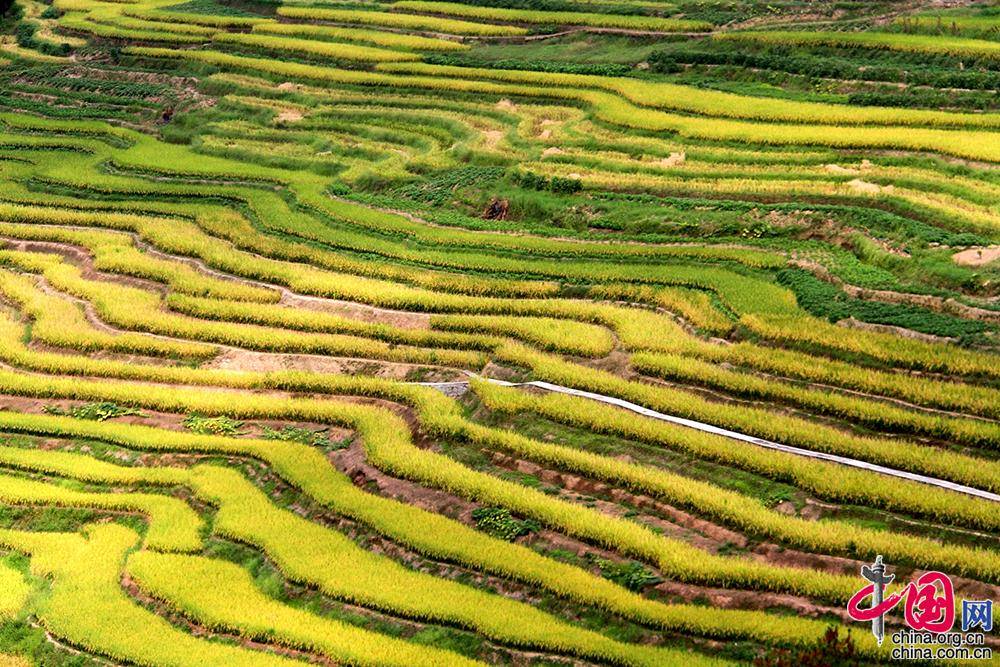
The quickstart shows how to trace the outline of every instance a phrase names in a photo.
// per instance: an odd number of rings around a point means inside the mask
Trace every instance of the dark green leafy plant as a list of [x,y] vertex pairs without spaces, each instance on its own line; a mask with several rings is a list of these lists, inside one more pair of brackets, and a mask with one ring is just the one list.
[[97,421],[102,421],[123,416],[144,416],[141,411],[109,402],[95,402],[73,407],[67,411],[55,406],[46,406],[45,411],[50,414],[69,416],[79,419]]
[[325,429],[315,430],[287,425],[278,430],[267,426],[263,427],[261,437],[265,439],[295,442],[312,446],[331,449],[342,449],[348,447],[348,441],[332,442],[326,434]]
[[601,572],[602,576],[632,591],[640,591],[646,587],[661,582],[662,579],[640,563],[634,561],[618,562],[597,557],[596,562]]
[[525,172],[515,171],[512,175],[513,181],[519,186],[527,189],[542,190],[547,190],[559,194],[571,194],[582,190],[582,183],[579,179],[571,178],[566,178],[555,176],[550,178],[536,174],[532,172]]
[[240,430],[245,423],[225,416],[211,417],[205,417],[195,414],[191,414],[185,418],[183,425],[194,432],[205,435],[213,435],[234,436],[243,434]]
[[860,321],[897,326],[934,335],[972,340],[978,335],[991,330],[992,326],[984,322],[964,319],[907,304],[887,303],[852,298],[835,285],[825,282],[805,271],[798,269],[784,269],[777,274],[778,281],[794,292],[800,306],[815,316],[825,318],[832,322],[852,317]]
[[491,507],[473,509],[472,517],[476,522],[477,528],[493,536],[510,542],[520,536],[541,530],[539,524],[532,520],[519,520],[514,518],[507,508]]

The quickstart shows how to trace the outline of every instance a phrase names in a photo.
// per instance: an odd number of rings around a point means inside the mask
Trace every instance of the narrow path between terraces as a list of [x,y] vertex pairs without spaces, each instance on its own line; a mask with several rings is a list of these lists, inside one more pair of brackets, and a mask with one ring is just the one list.
[[[605,395],[571,388],[542,381],[515,383],[483,377],[487,382],[510,387],[533,387],[553,392],[585,398],[625,409],[647,417],[770,449],[866,470],[889,476],[931,485],[994,502],[1000,502],[1000,495],[960,484],[927,476],[886,467],[842,456],[795,447],[747,435],[708,424],[659,412],[625,400]],[[469,381],[417,383],[436,388],[450,395],[464,393],[469,387]]]

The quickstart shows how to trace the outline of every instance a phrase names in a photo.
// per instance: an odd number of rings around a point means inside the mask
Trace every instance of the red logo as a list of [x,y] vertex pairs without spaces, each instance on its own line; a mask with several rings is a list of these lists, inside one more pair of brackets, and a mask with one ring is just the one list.
[[[862,567],[862,576],[870,582],[850,599],[847,608],[850,618],[857,621],[871,621],[873,633],[881,645],[884,634],[884,616],[905,599],[904,616],[907,625],[914,630],[941,633],[952,631],[955,620],[954,584],[946,574],[935,571],[927,572],[898,592],[884,597],[885,587],[894,579],[894,575],[887,574],[880,555],[872,567],[866,566]],[[862,603],[870,597],[871,603],[863,608]]]
[[951,631],[955,618],[954,595],[952,582],[948,576],[940,572],[932,571],[924,574],[915,581],[908,584],[904,589],[885,598],[882,602],[866,608],[860,606],[863,601],[874,595],[876,583],[868,584],[852,597],[848,604],[848,615],[855,621],[869,621],[883,616],[894,608],[905,598],[905,621],[913,629],[938,633]]

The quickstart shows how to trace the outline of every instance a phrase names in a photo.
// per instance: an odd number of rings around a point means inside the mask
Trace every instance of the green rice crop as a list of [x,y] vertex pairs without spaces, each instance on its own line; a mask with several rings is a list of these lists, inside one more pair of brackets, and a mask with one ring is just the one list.
[[927,54],[985,58],[992,59],[1000,56],[1000,43],[984,40],[948,36],[868,32],[837,32],[819,31],[815,32],[769,31],[765,32],[743,31],[715,34],[712,39],[728,40],[758,44],[774,44],[807,46],[811,45],[898,51]]

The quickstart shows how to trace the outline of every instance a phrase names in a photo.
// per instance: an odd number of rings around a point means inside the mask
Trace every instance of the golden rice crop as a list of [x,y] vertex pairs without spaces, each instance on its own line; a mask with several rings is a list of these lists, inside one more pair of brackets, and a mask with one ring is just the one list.
[[[438,350],[396,346],[365,338],[338,334],[310,334],[252,325],[207,321],[166,312],[160,308],[161,300],[159,296],[141,289],[84,279],[76,267],[56,262],[44,268],[44,278],[57,288],[92,303],[103,320],[123,329],[176,338],[276,352],[319,353],[335,356],[382,358],[393,361],[478,367],[485,362],[479,353],[442,349]],[[156,350],[151,343],[163,343],[158,339],[133,334],[124,342],[118,342],[119,336],[105,334],[109,350],[128,345],[127,349]],[[6,257],[15,263],[22,254],[11,251]],[[23,262],[20,268],[37,268]]]
[[[58,295],[46,292],[27,276],[0,269],[0,295],[17,305],[33,321],[32,336],[38,340],[51,345],[89,351],[103,350],[157,356],[170,356],[194,358],[205,358],[213,355],[216,351],[209,346],[193,343],[168,341],[137,333],[112,333],[96,328],[73,303]],[[22,257],[18,260],[22,267],[26,266]],[[6,258],[0,253],[0,264]]]
[[[167,496],[142,493],[98,493],[78,491],[47,483],[0,474],[0,502],[13,505],[46,505],[62,507],[88,508],[122,512],[135,512],[149,516],[149,525],[146,543],[154,548],[171,551],[196,551],[202,548],[200,533],[203,525],[198,515],[181,500]],[[21,468],[29,465],[24,459],[16,460],[11,463]],[[93,470],[87,472],[93,477]]]
[[[480,473],[437,453],[419,449],[410,442],[405,422],[384,409],[339,402],[281,398],[224,391],[198,392],[123,383],[113,385],[49,378],[40,383],[29,376],[0,372],[0,390],[16,394],[72,397],[83,400],[108,400],[131,406],[214,415],[224,414],[237,418],[265,417],[347,424],[359,432],[371,463],[387,471],[489,503],[498,504],[585,539],[593,541],[656,564],[664,573],[691,581],[712,582],[717,585],[746,585],[773,590],[793,590],[825,599],[838,600],[848,595],[853,582],[823,573],[794,574],[787,569],[710,555],[681,541],[661,536],[632,522],[604,517],[590,508],[573,505],[528,488]],[[310,386],[309,376],[298,376],[300,390]],[[377,395],[379,382],[359,383]]]
[[990,490],[1000,488],[1000,476],[991,461],[902,440],[848,434],[838,429],[759,408],[725,405],[709,401],[693,393],[666,386],[657,386],[624,379],[607,372],[575,365],[546,354],[511,345],[496,353],[500,359],[532,370],[537,377],[558,384],[618,397],[665,413],[702,421],[739,432],[815,450],[841,454],[900,469],[913,471]]
[[[808,642],[822,634],[826,625],[806,619],[784,618],[759,612],[732,610],[711,610],[689,605],[667,605],[647,600],[577,568],[545,558],[525,547],[498,541],[438,515],[402,503],[363,492],[331,467],[319,451],[293,442],[264,441],[182,433],[141,426],[103,422],[85,422],[69,418],[0,412],[0,421],[6,429],[98,439],[141,450],[214,452],[252,456],[270,464],[277,472],[324,504],[373,526],[429,555],[476,565],[490,571],[540,584],[559,594],[620,613],[663,628],[680,628],[712,636],[751,637],[784,643]],[[276,511],[267,503],[261,504],[261,494],[228,470],[205,467],[196,480],[203,492],[221,503],[227,498],[233,511],[250,506],[267,514]],[[246,527],[257,525],[260,514],[239,512],[229,530],[245,539],[255,534]],[[312,581],[314,574],[302,575]],[[73,467],[61,472],[72,473]]]
[[656,32],[705,32],[713,29],[709,22],[644,16],[593,13],[573,11],[545,11],[526,9],[512,9],[447,2],[416,0],[400,0],[392,4],[391,8],[416,12],[513,23],[530,23],[550,25],[574,25]]
[[510,36],[527,34],[527,30],[519,27],[496,25],[429,16],[388,12],[310,7],[283,6],[278,9],[278,15],[289,18],[325,21],[347,24],[358,24],[460,35],[495,36]]
[[136,545],[139,536],[131,530],[116,524],[87,525],[84,534],[0,530],[0,545],[30,555],[33,571],[52,580],[48,596],[35,612],[47,632],[72,644],[119,662],[137,664],[171,664],[186,667],[214,664],[242,667],[293,667],[300,662],[271,654],[208,641],[182,631],[163,618],[130,599],[121,586],[121,565],[128,551]]
[[[597,89],[617,93],[630,102],[643,107],[661,108],[714,117],[725,117],[750,120],[845,125],[900,125],[952,127],[1000,127],[1000,114],[975,114],[873,107],[861,107],[756,97],[668,83],[647,81],[634,78],[487,68],[448,66],[419,63],[380,66],[381,71],[462,79],[483,79],[542,86],[563,86],[582,89]],[[468,5],[455,5],[477,11],[485,8]],[[415,4],[432,4],[416,0]],[[733,35],[746,33],[727,33]]]
[[293,53],[336,60],[343,60],[367,62],[390,62],[419,60],[418,54],[389,49],[353,44],[320,41],[281,36],[239,33],[218,33],[212,39],[217,43],[261,48],[268,50]]
[[251,27],[258,24],[273,22],[273,19],[250,16],[227,15],[174,11],[150,7],[125,5],[120,12],[126,16],[153,21],[173,23],[201,25],[219,28],[236,27]]
[[340,662],[362,665],[424,666],[429,667],[445,664],[467,667],[484,664],[451,652],[420,645],[310,613],[276,601],[259,590],[246,570],[230,562],[208,558],[141,551],[129,557],[126,571],[145,593],[169,604],[206,627],[234,632],[251,639],[275,641],[322,654]]
[[[932,540],[871,530],[835,520],[816,521],[788,516],[764,507],[759,501],[711,484],[654,468],[626,462],[560,445],[538,441],[515,433],[470,424],[463,427],[463,437],[483,447],[498,448],[546,465],[552,465],[610,483],[624,485],[640,493],[651,494],[667,502],[708,514],[743,531],[782,541],[813,552],[840,553],[872,559],[879,553],[898,562],[911,562],[926,567],[938,567],[951,572],[963,571],[993,580],[1000,577],[1000,555],[988,550],[971,550],[963,547],[945,546]],[[535,409],[545,400],[529,395],[521,396],[522,391],[477,380],[473,388],[489,407],[508,412],[521,412],[525,409]],[[572,405],[574,415],[590,406],[577,400],[563,402],[564,407]],[[591,417],[595,421],[600,418],[598,413]]]
[[30,589],[22,574],[14,569],[5,565],[0,565],[0,619],[9,620],[15,618],[27,601]]
[[[584,656],[591,656],[624,664],[653,666],[671,660],[674,650],[622,644],[591,631],[578,629],[524,604],[407,568],[386,557],[365,551],[344,535],[304,519],[291,512],[276,508],[267,497],[236,471],[213,466],[199,466],[183,473],[200,497],[220,506],[214,522],[214,531],[261,547],[292,580],[319,586],[326,594],[411,616],[446,621],[471,627],[493,638],[519,645],[533,645]],[[80,454],[62,454],[62,460],[40,466],[67,475],[75,475],[75,467],[64,465],[73,459],[82,462],[88,478],[100,477],[100,470],[109,471],[109,480],[122,477],[107,463],[103,468],[87,464]],[[6,480],[0,475],[0,491]]]
[[291,23],[264,23],[253,26],[253,33],[259,34],[283,35],[335,41],[360,42],[388,48],[421,51],[458,51],[467,50],[469,46],[458,41],[368,29]]
[[456,331],[475,332],[514,337],[547,350],[594,357],[604,356],[612,350],[614,342],[609,332],[604,327],[563,319],[481,315],[440,315],[431,317],[431,327],[438,329]]
[[676,355],[641,353],[631,357],[631,363],[639,372],[698,385],[703,385],[744,396],[793,404],[813,412],[832,415],[856,424],[861,424],[880,430],[899,431],[934,437],[951,442],[990,448],[1000,447],[1000,425],[991,422],[909,410],[880,401],[851,396],[827,390],[807,388],[750,374],[730,371],[711,363]]
[[866,357],[876,362],[896,367],[912,368],[964,376],[1000,377],[1000,367],[995,353],[957,348],[953,346],[910,339],[878,332],[852,331],[850,336],[844,336],[842,328],[814,317],[765,316],[746,314],[741,319],[741,323],[762,338],[791,345],[811,346]]
[[631,413],[609,406],[597,405],[586,399],[556,394],[536,396],[522,392],[501,392],[493,387],[485,387],[480,395],[491,409],[512,413],[533,412],[552,420],[594,431],[651,443],[755,472],[776,480],[787,481],[820,497],[840,502],[879,506],[902,512],[911,512],[940,520],[979,525],[994,522],[988,518],[989,505],[982,501],[952,493],[938,493],[916,483],[904,482],[892,485],[878,484],[879,479],[867,471],[850,469],[789,454],[752,447],[734,447],[731,440],[654,420],[637,420]]
[[[931,151],[954,156],[991,161],[1000,161],[1000,132],[973,130],[956,131],[927,127],[883,127],[861,126],[840,128],[835,132],[818,124],[759,123],[736,120],[679,115],[636,105],[615,94],[592,90],[556,86],[512,84],[429,76],[394,76],[377,72],[363,72],[237,56],[208,51],[177,50],[127,46],[126,52],[137,56],[184,59],[237,70],[262,72],[305,79],[372,86],[391,86],[479,93],[573,100],[588,105],[597,118],[622,127],[653,131],[670,131],[684,137],[752,144],[822,146],[842,148],[894,148]],[[297,8],[282,8],[286,12]]]

